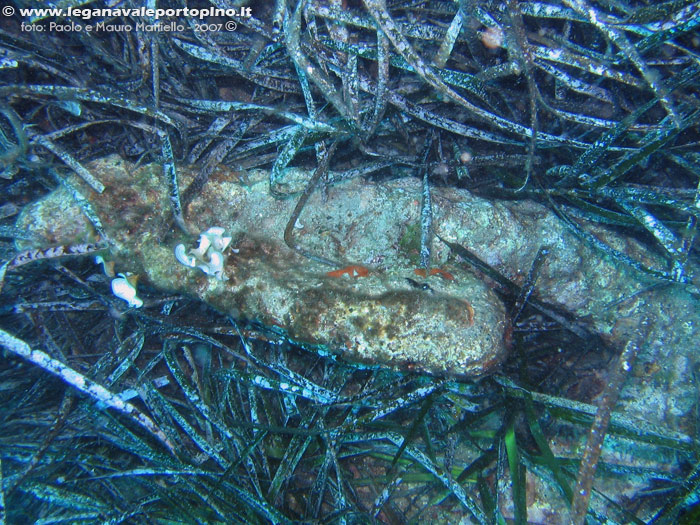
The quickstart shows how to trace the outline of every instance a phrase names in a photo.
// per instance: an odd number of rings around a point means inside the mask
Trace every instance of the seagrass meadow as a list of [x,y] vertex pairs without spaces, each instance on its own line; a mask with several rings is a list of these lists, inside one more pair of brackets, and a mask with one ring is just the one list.
[[62,0],[50,6],[64,12],[24,11],[44,2],[7,1],[0,18],[0,523],[230,523],[691,524],[700,522],[700,262],[696,240],[700,210],[700,2],[615,0],[487,1],[283,0],[246,3],[234,0]]

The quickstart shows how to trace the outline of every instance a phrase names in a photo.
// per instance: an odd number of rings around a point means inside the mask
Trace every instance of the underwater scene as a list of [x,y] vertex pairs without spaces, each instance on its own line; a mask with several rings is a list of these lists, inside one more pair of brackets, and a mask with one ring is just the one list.
[[2,0],[0,23],[0,523],[257,524],[697,524],[700,517],[700,1],[640,0]]

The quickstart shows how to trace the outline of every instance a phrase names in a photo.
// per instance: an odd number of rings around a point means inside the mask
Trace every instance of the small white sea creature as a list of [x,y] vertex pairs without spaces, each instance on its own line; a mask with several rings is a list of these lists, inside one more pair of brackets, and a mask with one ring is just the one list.
[[137,295],[136,288],[137,276],[131,274],[118,273],[119,276],[111,281],[111,286],[113,294],[119,298],[125,300],[130,307],[139,308],[143,306],[143,302]]
[[[187,252],[184,244],[178,244],[175,248],[175,256],[178,261],[185,266],[202,270],[205,274],[213,276],[217,279],[222,281],[227,279],[224,274],[223,269],[225,262],[225,257],[224,252],[230,244],[232,237],[224,237],[225,230],[221,227],[211,227],[200,235],[198,247]],[[239,250],[231,250],[236,252]]]

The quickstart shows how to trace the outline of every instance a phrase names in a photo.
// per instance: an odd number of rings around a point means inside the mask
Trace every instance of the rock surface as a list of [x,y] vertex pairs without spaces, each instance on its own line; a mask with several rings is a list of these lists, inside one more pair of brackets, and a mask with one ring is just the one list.
[[[233,172],[222,167],[211,176],[202,193],[187,207],[186,216],[192,235],[188,237],[172,227],[170,206],[161,168],[154,165],[136,168],[114,156],[91,163],[89,169],[107,188],[100,196],[74,178],[101,220],[119,271],[136,272],[156,287],[196,295],[224,312],[283,328],[293,340],[341,353],[347,358],[397,366],[408,365],[430,372],[477,377],[489,372],[505,357],[506,312],[498,297],[436,238],[433,244],[433,265],[454,275],[454,280],[436,274],[425,279],[416,275],[420,235],[421,181],[409,177],[377,184],[357,179],[335,184],[312,195],[295,226],[294,239],[305,251],[346,264],[368,267],[368,277],[327,276],[331,268],[303,257],[284,245],[283,231],[299,196],[280,200],[270,196],[266,171]],[[533,202],[492,202],[455,188],[432,188],[434,230],[445,239],[463,245],[517,283],[523,284],[539,246],[550,247],[536,286],[535,296],[570,311],[613,345],[620,347],[633,335],[643,317],[651,319],[651,335],[637,366],[654,373],[636,371],[623,396],[628,410],[656,422],[673,422],[691,408],[695,395],[692,378],[700,315],[697,298],[678,285],[664,285],[601,253],[576,237],[552,212]],[[47,243],[85,242],[97,238],[93,227],[78,211],[68,190],[61,189],[25,209],[17,225],[44,234]],[[222,282],[176,262],[172,250],[178,242],[195,247],[199,233],[213,226],[223,226],[240,252],[229,255],[224,272],[228,280]],[[648,265],[662,268],[662,258],[636,240],[581,221],[581,226],[610,245]],[[296,191],[302,190],[309,173],[289,170],[284,181]],[[195,174],[183,168],[179,172],[180,188],[186,187]],[[432,291],[414,288],[406,279],[428,284]]]
[[[415,227],[419,209],[412,185],[368,185],[360,181],[349,181],[330,188],[327,201],[322,203],[320,192],[312,197],[297,224],[295,240],[308,250],[346,265],[360,265],[369,269],[368,276],[326,275],[336,269],[307,259],[287,247],[282,236],[297,198],[278,200],[268,194],[268,175],[261,171],[247,173],[245,178],[223,170],[213,175],[202,194],[191,203],[186,215],[193,235],[189,237],[171,227],[171,211],[161,171],[153,165],[136,169],[115,156],[91,163],[88,168],[107,187],[100,196],[75,179],[71,180],[88,199],[108,237],[117,272],[132,272],[156,287],[197,296],[225,313],[283,329],[292,340],[338,353],[351,360],[411,368],[457,376],[479,376],[489,371],[504,358],[505,309],[495,293],[473,274],[458,267],[448,269],[453,279],[435,275],[428,279],[430,290],[418,288],[407,280],[425,282],[416,273],[410,246],[400,251],[400,226]],[[67,244],[97,240],[97,233],[86,219],[80,217],[69,191],[62,188],[27,208],[18,222],[22,227],[43,233],[52,243]],[[213,226],[224,227],[238,253],[229,253],[224,270],[225,280],[219,280],[175,261],[174,248],[178,243],[196,247],[198,234]],[[186,170],[180,170],[180,183],[184,188],[194,176]]]

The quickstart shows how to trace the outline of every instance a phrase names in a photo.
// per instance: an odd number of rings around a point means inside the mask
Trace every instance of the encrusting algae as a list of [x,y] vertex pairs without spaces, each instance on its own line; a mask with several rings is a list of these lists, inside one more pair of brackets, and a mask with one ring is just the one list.
[[[251,170],[244,185],[224,168],[185,209],[191,236],[174,231],[168,194],[159,164],[137,168],[114,156],[93,162],[89,168],[104,181],[105,191],[99,196],[76,178],[73,183],[87,196],[108,240],[110,254],[120,271],[141,275],[140,284],[193,295],[240,320],[249,320],[283,329],[289,339],[320,350],[337,352],[349,360],[415,369],[440,374],[475,377],[488,373],[505,358],[510,322],[499,297],[452,249],[462,244],[519,286],[523,284],[541,245],[552,247],[541,269],[532,298],[571,312],[594,334],[601,334],[615,344],[623,344],[640,313],[652,311],[652,318],[664,319],[664,302],[653,300],[661,291],[636,294],[654,282],[603,256],[569,232],[558,217],[534,202],[492,203],[463,190],[433,188],[433,199],[439,214],[434,225],[437,234],[432,247],[434,265],[426,279],[415,267],[415,256],[401,247],[406,228],[419,222],[421,181],[409,177],[379,184],[353,179],[329,186],[325,202],[320,191],[310,197],[294,239],[304,250],[332,260],[353,262],[350,266],[329,272],[328,267],[305,257],[286,246],[283,235],[295,201],[270,196],[268,172]],[[17,226],[45,234],[55,244],[96,243],[98,236],[88,219],[81,215],[69,190],[59,189],[23,211]],[[240,251],[221,264],[221,280],[215,271],[204,273],[179,263],[175,256],[176,245],[196,246],[197,237],[214,226],[224,229],[219,233]],[[636,258],[658,265],[657,256],[637,241],[591,223],[588,231]],[[662,323],[651,329],[651,337],[667,340]],[[191,181],[194,173],[182,168],[179,173],[183,187]],[[47,242],[25,243],[20,248],[45,248]],[[424,280],[416,286],[410,284],[417,275]],[[148,297],[139,292],[147,309]]]
[[[353,264],[329,278],[327,266],[304,257],[286,245],[282,234],[292,213],[293,199],[277,199],[269,194],[269,173],[251,169],[244,183],[224,169],[185,209],[191,236],[175,231],[161,166],[155,164],[136,168],[115,156],[93,162],[89,167],[106,185],[100,196],[75,178],[73,182],[87,196],[107,241],[99,237],[66,188],[59,188],[45,198],[24,208],[16,226],[45,235],[46,240],[18,242],[20,248],[45,250],[48,244],[91,247],[87,253],[107,245],[119,271],[141,276],[139,297],[148,309],[147,285],[198,297],[236,319],[257,321],[312,349],[335,352],[350,360],[453,376],[478,377],[491,372],[504,359],[512,326],[501,300],[490,287],[495,284],[462,261],[464,246],[518,286],[523,286],[541,245],[550,247],[529,302],[561,308],[579,320],[568,326],[577,333],[602,336],[612,345],[625,345],[642,314],[653,319],[646,361],[662,361],[672,354],[691,362],[695,327],[700,321],[687,292],[679,290],[670,295],[639,273],[600,253],[572,234],[556,215],[535,202],[489,202],[461,189],[433,188],[436,215],[433,265],[425,279],[415,267],[415,254],[402,243],[406,230],[419,222],[421,182],[411,177],[377,184],[355,179],[329,186],[325,201],[320,191],[312,195],[302,215],[294,240],[308,252]],[[198,235],[216,225],[239,251],[223,263],[224,281],[179,263],[175,256],[175,246],[196,246]],[[660,265],[659,256],[637,241],[596,224],[580,222],[594,236],[651,265]],[[676,367],[667,372],[669,385],[683,392],[676,397],[685,406],[693,402],[694,390],[686,388],[687,369]],[[648,416],[649,383],[639,383],[625,410]],[[685,311],[690,318],[677,330],[668,332],[669,312]],[[193,173],[183,168],[178,173],[184,187],[193,179]],[[660,405],[655,412],[662,420],[669,411]],[[449,262],[451,280],[443,272]]]
[[[168,194],[157,165],[136,168],[114,156],[91,163],[90,168],[106,186],[99,196],[86,187],[82,189],[100,220],[117,267],[142,276],[142,283],[195,296],[236,318],[282,328],[291,340],[320,350],[340,353],[347,360],[415,369],[441,374],[476,377],[487,373],[504,358],[505,309],[495,294],[472,273],[456,269],[456,278],[446,272],[431,287],[431,293],[410,286],[405,278],[413,274],[413,262],[397,248],[399,239],[397,224],[415,222],[419,209],[409,205],[415,199],[405,184],[399,191],[377,184],[368,192],[365,181],[348,181],[332,187],[324,204],[318,194],[311,197],[303,215],[303,228],[297,234],[298,242],[327,258],[359,262],[334,271],[287,248],[282,236],[295,202],[270,197],[266,172],[249,172],[246,187],[227,176],[210,182],[186,209],[190,231],[199,233],[199,243],[172,229]],[[67,191],[60,189],[26,209],[19,222],[33,223],[34,231],[41,231],[41,208],[57,200],[72,200]],[[76,235],[97,237],[87,219]],[[183,187],[193,178],[184,168],[179,174]],[[55,235],[60,236],[59,217],[51,217]],[[239,249],[234,257],[228,257],[229,243]],[[70,243],[77,230],[73,223],[70,237],[61,241]]]

